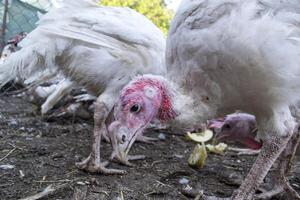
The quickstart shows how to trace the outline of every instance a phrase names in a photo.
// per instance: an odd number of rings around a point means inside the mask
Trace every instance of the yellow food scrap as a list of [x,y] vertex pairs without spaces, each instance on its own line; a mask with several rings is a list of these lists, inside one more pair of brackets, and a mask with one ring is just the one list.
[[207,158],[207,152],[204,143],[201,144],[203,145],[197,144],[195,147],[190,156],[188,160],[188,164],[193,167],[200,168],[202,168],[204,166],[206,158]]
[[207,148],[209,152],[214,152],[212,153],[223,155],[224,153],[224,152],[228,146],[227,144],[223,143],[218,143],[220,144],[216,145],[207,144],[206,147]]
[[199,133],[193,133],[187,132],[187,134],[188,138],[189,138],[194,141],[200,143],[209,141],[213,136],[213,132],[210,130],[208,129],[204,131]]

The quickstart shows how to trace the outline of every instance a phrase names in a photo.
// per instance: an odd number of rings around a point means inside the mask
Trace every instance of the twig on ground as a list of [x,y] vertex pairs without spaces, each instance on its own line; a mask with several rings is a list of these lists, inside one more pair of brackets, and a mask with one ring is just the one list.
[[4,184],[0,185],[0,187],[2,187],[11,186],[15,184],[13,183],[7,183],[9,184]]
[[37,200],[42,198],[48,195],[53,193],[54,192],[67,186],[68,185],[66,182],[65,184],[61,184],[56,186],[53,186],[52,184],[46,187],[43,191],[36,194],[32,196],[26,197],[18,200]]
[[24,149],[20,147],[18,147],[11,143],[7,143],[14,148],[19,149],[17,150],[22,150],[23,152]]
[[17,147],[14,147],[13,149],[8,152],[5,156],[0,159],[0,163],[1,162],[5,159],[17,149]]
[[232,147],[228,147],[227,150],[230,151],[237,152],[237,155],[258,155],[260,152],[260,150],[255,150],[244,148],[238,148]]
[[121,194],[121,200],[124,200],[124,197],[122,189],[120,192]]
[[35,181],[33,182],[42,183],[67,183],[75,181],[73,180],[66,179],[64,180],[48,181],[44,180],[39,181]]
[[163,186],[168,187],[172,189],[173,189],[175,188],[167,184],[165,184],[157,180],[155,180],[157,183]]
[[71,174],[79,172],[78,171],[78,169],[71,171],[67,173],[66,172],[66,176],[69,176]]
[[158,184],[163,186],[168,187],[174,190],[175,191],[179,192],[177,193],[179,194],[186,199],[188,199],[186,196],[179,191],[176,191],[178,190],[170,185],[166,184],[165,184],[157,180],[155,180]]
[[142,194],[146,197],[150,195],[158,193],[157,191],[152,191],[144,194]]
[[101,193],[108,197],[109,197],[109,193],[108,192],[103,190],[99,191],[92,190],[93,193],[99,193],[100,194]]
[[162,160],[155,160],[157,161],[153,161],[150,166],[152,167],[156,164],[158,163],[165,162]]
[[4,176],[9,173],[4,173],[0,175],[0,179],[3,175]]

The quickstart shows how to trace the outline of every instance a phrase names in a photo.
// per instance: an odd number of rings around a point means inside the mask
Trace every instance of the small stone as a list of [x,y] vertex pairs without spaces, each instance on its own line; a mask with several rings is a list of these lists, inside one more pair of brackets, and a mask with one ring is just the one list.
[[20,179],[21,178],[25,177],[25,175],[23,171],[21,170],[19,170],[20,175]]
[[75,183],[78,185],[82,185],[82,186],[86,185],[86,183],[79,181]]
[[6,164],[4,165],[0,165],[0,169],[6,170],[13,169],[16,167],[14,165]]
[[26,131],[25,127],[20,127],[19,130],[22,131]]
[[91,178],[90,182],[91,182],[92,185],[99,185],[99,183],[97,179],[95,178]]
[[166,140],[166,135],[162,133],[161,132],[158,136],[159,139],[162,140]]
[[18,123],[16,119],[11,119],[11,121],[7,124],[12,125],[18,125]]
[[181,178],[179,181],[180,184],[185,185],[189,183],[189,180],[185,178]]
[[185,185],[187,186],[184,186],[183,190],[188,191],[190,191],[194,189],[189,185]]
[[195,197],[199,194],[199,190],[197,190],[193,188],[189,185],[185,185],[182,189],[181,192],[186,196],[190,198],[194,198],[192,199],[197,198]]
[[180,159],[184,157],[183,155],[175,154],[174,153],[174,157],[179,158]]

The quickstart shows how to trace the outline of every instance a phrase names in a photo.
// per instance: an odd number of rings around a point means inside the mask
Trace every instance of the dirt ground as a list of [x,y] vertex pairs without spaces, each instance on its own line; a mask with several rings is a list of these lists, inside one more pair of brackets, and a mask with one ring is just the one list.
[[[130,154],[145,154],[147,159],[134,162],[135,166],[131,168],[114,163],[110,164],[111,167],[127,170],[127,174],[121,176],[117,175],[109,176],[98,174],[90,174],[76,169],[74,163],[88,156],[91,146],[92,121],[85,121],[74,119],[67,119],[45,120],[38,113],[38,108],[34,105],[27,102],[23,99],[9,96],[1,96],[0,101],[0,167],[4,165],[10,165],[13,169],[0,169],[0,200],[15,200],[36,194],[50,185],[55,188],[54,192],[42,199],[64,199],[91,200],[102,199],[106,200],[149,199],[193,199],[199,189],[204,189],[206,194],[215,194],[221,197],[230,196],[233,190],[237,189],[255,159],[255,156],[238,156],[232,152],[228,152],[223,156],[210,154],[204,168],[200,170],[191,169],[187,164],[187,159],[195,144],[184,140],[182,136],[166,133],[166,140],[161,140],[153,144],[136,143]],[[296,166],[290,180],[295,189],[300,193],[300,160],[297,156],[295,163]],[[110,144],[102,142],[102,159],[107,159],[111,150]],[[149,136],[157,137],[159,131],[149,131]],[[290,199],[283,196],[274,199]]]

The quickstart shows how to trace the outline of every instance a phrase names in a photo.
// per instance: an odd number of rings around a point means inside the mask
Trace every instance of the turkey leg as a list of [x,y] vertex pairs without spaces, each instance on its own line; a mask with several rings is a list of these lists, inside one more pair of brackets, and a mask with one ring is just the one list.
[[79,163],[76,163],[76,166],[80,169],[90,172],[94,173],[113,174],[123,174],[126,172],[123,170],[113,169],[109,169],[105,167],[108,165],[108,162],[101,162],[100,155],[100,151],[101,135],[105,132],[107,132],[107,127],[106,129],[105,121],[111,109],[102,101],[101,96],[97,99],[97,100],[95,104],[94,121],[93,142],[92,151],[90,155],[83,161]]

